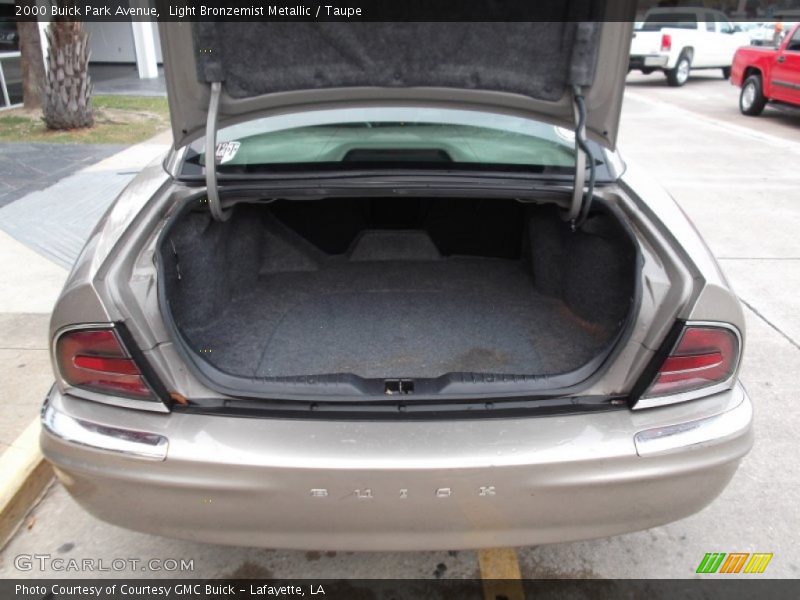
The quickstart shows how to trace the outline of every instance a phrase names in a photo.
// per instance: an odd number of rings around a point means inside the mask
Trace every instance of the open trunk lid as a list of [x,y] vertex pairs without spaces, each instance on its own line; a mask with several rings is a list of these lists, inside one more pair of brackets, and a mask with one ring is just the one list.
[[559,22],[435,22],[354,23],[334,22],[173,22],[160,24],[175,148],[203,136],[209,123],[216,128],[258,117],[329,107],[398,105],[435,106],[501,112],[575,128],[575,94],[583,97],[586,108],[586,135],[611,148],[615,146],[635,5],[632,0],[612,3],[605,0],[553,1],[543,4],[544,13],[558,16]]

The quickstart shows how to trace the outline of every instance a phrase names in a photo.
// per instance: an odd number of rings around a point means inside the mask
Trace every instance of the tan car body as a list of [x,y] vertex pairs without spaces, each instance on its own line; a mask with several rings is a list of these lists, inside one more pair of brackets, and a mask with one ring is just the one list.
[[[726,382],[688,394],[641,400],[634,409],[621,405],[610,410],[503,417],[392,419],[247,417],[174,411],[165,404],[91,392],[71,386],[59,373],[43,409],[42,449],[65,487],[81,505],[99,518],[132,529],[199,541],[269,547],[358,550],[449,549],[548,543],[612,535],[666,523],[701,510],[721,492],[752,444],[752,405],[737,378],[738,367]],[[89,238],[56,305],[51,322],[51,340],[71,328],[124,323],[146,363],[168,392],[179,398],[220,398],[183,361],[158,306],[158,274],[154,259],[159,234],[181,200],[204,191],[176,179],[187,139],[199,135],[205,91],[195,87],[194,71],[185,68],[170,83],[177,149],[145,169],[123,192]],[[744,319],[741,306],[702,239],[674,201],[644,174],[624,165],[618,153],[606,149],[604,158],[616,181],[598,187],[595,193],[619,210],[636,236],[642,254],[642,296],[628,336],[599,373],[585,382],[582,395],[625,395],[633,387],[677,321],[729,327],[744,344]],[[630,23],[605,23],[600,38],[602,63],[598,75],[601,85],[587,93],[589,135],[610,148],[615,141],[627,57]],[[574,108],[568,97],[550,105],[492,91],[353,90],[358,104],[378,105],[412,99],[422,105],[443,101],[500,111],[518,110],[546,121],[568,125]],[[285,96],[227,103],[223,97],[222,118],[234,122],[275,109],[288,110]],[[180,54],[166,48],[169,68],[178,68]],[[342,91],[322,91],[312,95],[319,100]],[[167,45],[187,39],[183,29]]]

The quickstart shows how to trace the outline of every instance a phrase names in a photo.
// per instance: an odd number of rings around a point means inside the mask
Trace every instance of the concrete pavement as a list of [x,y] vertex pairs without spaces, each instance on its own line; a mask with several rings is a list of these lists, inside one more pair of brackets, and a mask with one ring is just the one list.
[[0,208],[34,191],[45,189],[59,180],[122,150],[124,146],[109,144],[78,144],[4,142],[0,144]]
[[[798,118],[768,109],[762,121],[738,115],[737,91],[715,74],[692,79],[683,89],[668,88],[657,74],[647,77],[632,75],[626,98],[620,143],[625,156],[647,168],[673,195],[696,223],[747,306],[748,338],[742,377],[756,406],[756,444],[727,490],[709,507],[691,518],[643,532],[592,541],[517,549],[522,577],[691,577],[705,552],[771,552],[775,555],[764,576],[796,578],[800,569],[800,551],[794,542],[800,519],[797,497],[800,474],[794,441],[800,422],[800,413],[793,408],[797,398],[795,378],[800,369],[800,318],[796,309],[800,286],[800,242],[795,233],[800,222],[800,198],[797,194]],[[20,531],[0,555],[0,577],[42,577],[42,572],[18,572],[12,558],[20,553],[49,553],[64,558],[103,557],[194,558],[194,577],[472,577],[478,574],[478,553],[322,553],[222,547],[170,540],[126,531],[97,521],[83,511],[57,486],[34,512],[34,527]],[[150,573],[146,576],[171,576],[175,573]]]
[[660,72],[645,76],[638,72],[632,72],[627,78],[626,99],[631,99],[641,95],[651,103],[661,101],[675,108],[689,110],[696,118],[724,123],[732,130],[738,128],[747,129],[754,135],[773,135],[788,141],[797,140],[797,136],[791,134],[792,128],[797,128],[800,117],[800,109],[789,107],[768,105],[763,114],[757,117],[746,117],[740,114],[738,106],[739,89],[722,79],[720,69],[696,70],[684,87],[673,88],[666,85],[665,77]]
[[125,95],[148,96],[166,96],[166,86],[163,69],[158,67],[158,77],[150,79],[139,79],[137,67],[133,65],[123,64],[107,64],[90,64],[90,74],[92,78],[94,93],[98,95]]
[[[51,468],[43,462],[38,447],[38,416],[42,401],[53,381],[49,352],[49,316],[71,266],[94,225],[113,199],[136,172],[166,150],[170,141],[168,133],[154,140],[134,146],[76,172],[75,168],[89,157],[108,156],[108,147],[101,153],[78,152],[72,157],[69,177],[65,174],[61,147],[3,144],[1,166],[30,175],[28,182],[2,195],[0,203],[0,277],[3,292],[0,296],[0,435],[0,473],[0,543],[5,540],[52,476]],[[50,170],[30,172],[8,166],[23,161],[42,165],[53,159]],[[18,197],[29,189],[38,190]],[[44,176],[37,180],[36,173]]]
[[[34,191],[0,209],[0,277],[3,287],[0,303],[0,382],[0,444],[8,446],[38,413],[43,398],[53,381],[48,349],[48,333],[49,315],[65,281],[68,270],[96,222],[111,202],[137,171],[167,150],[171,138],[166,134],[123,150],[61,178],[47,189]],[[39,162],[47,159],[48,148],[42,150]]]
[[42,492],[52,477],[52,469],[43,461],[37,444],[38,432],[38,416],[43,398],[53,381],[48,348],[48,327],[50,312],[66,277],[68,271],[51,263],[0,231],[0,279],[3,283],[3,292],[0,296],[0,396],[0,517],[0,544],[7,540],[28,509]]
[[171,144],[171,132],[165,132],[150,139],[125,149],[76,172],[44,190],[32,192],[23,198],[0,209],[0,228],[15,238],[57,264],[67,268],[71,267],[96,223],[105,212],[110,204],[143,167],[154,160],[160,160]]
[[0,386],[0,451],[9,446],[39,412],[42,400],[53,381],[48,349],[48,328],[50,312],[66,278],[67,270],[47,260],[0,230],[0,278],[4,290],[0,297],[0,380],[4,384]]

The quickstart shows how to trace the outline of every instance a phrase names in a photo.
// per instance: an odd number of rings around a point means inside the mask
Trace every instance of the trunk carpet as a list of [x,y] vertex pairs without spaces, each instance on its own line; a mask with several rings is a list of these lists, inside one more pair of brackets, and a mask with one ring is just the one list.
[[310,270],[260,274],[252,284],[233,291],[224,313],[203,327],[185,328],[184,333],[199,354],[220,369],[234,375],[270,377],[319,374],[352,373],[367,378],[434,377],[450,372],[551,375],[576,369],[596,355],[608,339],[609,331],[576,317],[563,302],[535,291],[529,268],[520,261],[485,258],[445,258],[437,260],[391,260],[361,261],[354,252],[350,259],[341,256],[329,258]]

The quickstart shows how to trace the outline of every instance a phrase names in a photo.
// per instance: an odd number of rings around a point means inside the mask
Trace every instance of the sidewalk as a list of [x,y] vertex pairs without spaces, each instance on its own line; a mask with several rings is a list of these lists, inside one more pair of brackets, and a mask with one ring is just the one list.
[[[125,146],[113,144],[27,143],[23,142],[2,142],[0,146],[0,208],[33,192],[45,189],[61,179],[124,149]],[[46,155],[46,160],[41,159]]]
[[39,428],[38,416],[42,401],[53,381],[48,348],[48,324],[51,310],[67,275],[67,270],[45,259],[4,233],[0,231],[0,276],[3,292],[0,296],[0,386],[0,498],[0,545],[8,538],[46,487],[52,476],[52,469],[42,460],[37,441]]
[[[5,536],[8,523],[18,521],[49,479],[49,470],[45,473],[39,467],[41,458],[36,441],[38,433],[38,416],[42,402],[53,381],[49,352],[49,324],[50,314],[72,265],[97,222],[117,195],[144,166],[159,158],[169,147],[171,135],[165,132],[147,141],[130,147],[65,178],[42,190],[34,191],[0,208],[0,280],[2,287],[0,298],[0,392],[0,463],[4,467],[0,482],[3,516],[0,528]],[[24,495],[25,481],[36,477],[39,488]],[[36,164],[48,165],[47,145],[43,145]],[[17,497],[16,505],[9,509],[8,499]]]
[[166,86],[163,67],[158,67],[158,77],[151,79],[140,79],[136,67],[131,65],[115,64],[91,64],[89,68],[93,84],[94,94],[99,95],[127,95],[150,96],[166,96]]
[[[65,281],[68,271],[96,223],[117,195],[140,169],[167,150],[171,139],[169,133],[165,132],[148,141],[132,146],[57,182],[44,190],[32,192],[0,209],[0,276],[3,292],[0,296],[0,379],[5,384],[0,387],[0,448],[7,447],[37,414],[43,398],[53,380],[48,353],[48,331],[49,315]],[[38,157],[38,163],[47,164],[49,157],[45,155]]]
[[[65,268],[70,268],[84,244],[94,226],[120,192],[143,167],[154,160],[159,160],[171,144],[171,132],[164,132],[144,142],[132,146],[57,182],[44,190],[32,192],[0,209],[0,229],[48,259]],[[50,157],[41,155],[39,162],[46,165]]]
[[0,279],[3,283],[3,292],[0,296],[0,378],[3,384],[0,388],[0,450],[5,450],[37,415],[43,398],[53,381],[49,358],[47,331],[51,309],[64,283],[67,273],[66,269],[47,260],[0,231]]

